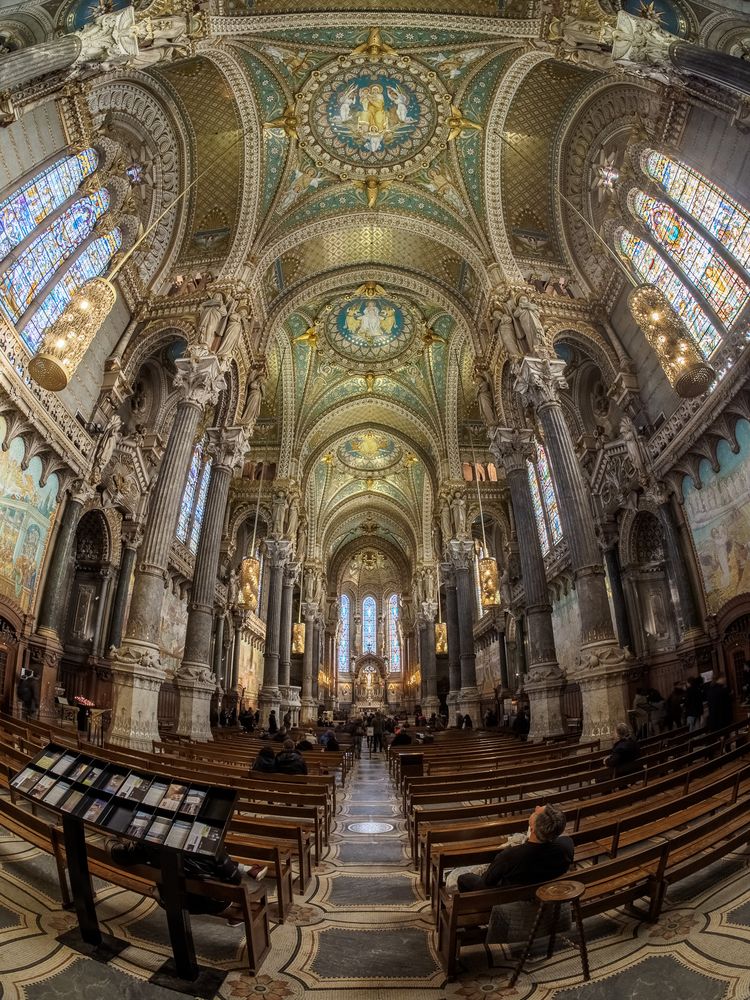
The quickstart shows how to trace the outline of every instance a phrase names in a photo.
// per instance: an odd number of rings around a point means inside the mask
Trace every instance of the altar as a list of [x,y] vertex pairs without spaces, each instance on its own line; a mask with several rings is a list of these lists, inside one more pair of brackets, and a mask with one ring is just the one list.
[[386,663],[382,658],[368,652],[355,660],[352,693],[352,708],[358,712],[367,712],[384,711],[387,703]]

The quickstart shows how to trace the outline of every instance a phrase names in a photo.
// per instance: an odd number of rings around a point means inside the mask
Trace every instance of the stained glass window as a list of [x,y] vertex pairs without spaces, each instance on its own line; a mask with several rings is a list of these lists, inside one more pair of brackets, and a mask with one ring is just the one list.
[[59,267],[91,233],[96,222],[105,212],[109,204],[109,197],[106,191],[102,190],[77,201],[46,229],[9,265],[0,278],[0,304],[8,318],[15,324],[39,292]]
[[177,537],[183,542],[187,542],[193,508],[193,504],[200,475],[202,459],[202,443],[195,447],[183,495],[177,529]]
[[194,554],[197,550],[204,513],[211,471],[211,460],[209,459],[204,466],[193,514],[192,526],[190,530],[190,538],[189,547]]
[[98,237],[89,243],[56,284],[52,286],[49,293],[26,323],[21,333],[21,337],[33,354],[38,348],[44,332],[62,313],[75,291],[91,279],[105,273],[113,256],[123,243],[120,229],[114,229],[105,236]]
[[676,273],[667,263],[665,259],[646,241],[637,237],[627,229],[620,234],[619,248],[623,256],[630,260],[639,277],[646,283],[655,285],[662,290],[674,309],[682,319],[701,353],[704,357],[708,358],[720,343],[720,337],[713,325]]
[[12,249],[33,232],[47,216],[75,194],[82,181],[97,168],[97,155],[93,149],[87,149],[77,154],[63,158],[47,168],[8,198],[0,203],[0,259],[4,258]]
[[362,605],[362,627],[363,653],[376,653],[376,621],[377,615],[375,599],[370,596],[364,598]]
[[735,258],[744,267],[750,266],[750,212],[697,172],[665,155],[652,151],[646,158],[646,171],[663,189],[671,199],[705,227]]
[[340,596],[339,623],[338,656],[338,670],[343,673],[349,672],[350,654],[350,601],[348,596],[344,594]]
[[649,196],[639,191],[634,195],[633,206],[638,217],[643,220],[656,240],[706,298],[724,324],[729,328],[742,309],[750,292],[750,288],[713,248],[711,244],[666,203]]
[[535,467],[531,461],[527,460],[527,469],[529,485],[531,492],[534,511],[539,538],[543,554],[546,555],[550,549],[550,544],[545,519],[541,495]]
[[552,543],[557,544],[562,538],[562,530],[557,502],[553,484],[545,449],[540,444],[537,449],[537,461],[536,465],[542,497],[552,538]]
[[399,603],[397,594],[393,593],[390,597],[388,601],[389,633],[389,667],[391,672],[397,672],[401,670],[401,650],[398,626],[399,614]]

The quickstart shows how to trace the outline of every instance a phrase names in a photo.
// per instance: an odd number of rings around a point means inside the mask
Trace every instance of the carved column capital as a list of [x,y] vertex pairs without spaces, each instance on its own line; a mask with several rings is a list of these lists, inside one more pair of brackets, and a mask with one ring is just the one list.
[[264,543],[267,556],[270,564],[272,568],[283,567],[289,562],[292,556],[292,543],[287,540],[269,539],[265,539]]
[[568,387],[563,374],[565,362],[560,359],[545,359],[525,357],[518,367],[518,375],[514,387],[525,403],[537,409],[543,406],[559,402],[559,391]]
[[233,475],[241,469],[249,446],[248,434],[245,428],[241,426],[230,426],[228,427],[212,427],[207,430],[208,446],[207,450],[214,463],[214,467],[221,467],[228,468]]
[[468,540],[452,539],[447,546],[447,553],[454,570],[470,569],[473,563],[475,551],[473,542]]
[[225,386],[225,368],[216,356],[204,348],[199,346],[189,348],[185,355],[174,362],[177,372],[174,381],[175,387],[181,390],[184,400],[191,402],[201,408],[214,403]]
[[533,461],[536,456],[536,448],[532,430],[507,427],[497,427],[490,432],[490,450],[498,462],[505,469],[506,473],[519,470],[525,473],[527,460]]

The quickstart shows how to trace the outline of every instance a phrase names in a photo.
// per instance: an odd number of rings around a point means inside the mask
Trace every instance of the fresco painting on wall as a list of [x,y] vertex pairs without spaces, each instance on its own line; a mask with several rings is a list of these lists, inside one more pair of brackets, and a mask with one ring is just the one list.
[[575,590],[571,589],[553,603],[552,617],[553,629],[559,666],[567,673],[573,671],[580,646],[581,625],[579,608]]
[[[52,474],[44,485],[40,484],[42,464],[38,457],[33,457],[24,471],[21,464],[24,456],[24,445],[21,438],[13,438],[6,450],[0,450],[0,593],[19,604],[24,611],[30,611],[33,605],[39,574],[57,507],[59,484],[57,476]],[[0,417],[0,441],[5,438],[6,422]]]
[[722,440],[717,449],[718,473],[714,473],[707,460],[701,463],[700,475],[704,485],[698,490],[690,477],[685,477],[683,484],[684,508],[692,534],[704,582],[709,610],[716,613],[729,599],[750,590],[750,567],[748,559],[750,552],[750,423],[743,420],[738,423],[735,434],[739,445],[738,453],[733,455],[728,444]]
[[187,598],[180,598],[169,589],[166,594],[162,608],[160,650],[163,662],[167,669],[176,671],[181,663],[184,649],[188,613]]

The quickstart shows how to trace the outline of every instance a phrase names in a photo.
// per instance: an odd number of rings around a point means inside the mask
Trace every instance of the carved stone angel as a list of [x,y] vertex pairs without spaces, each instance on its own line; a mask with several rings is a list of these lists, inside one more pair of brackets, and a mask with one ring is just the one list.
[[103,474],[112,458],[115,449],[121,437],[121,418],[116,414],[111,417],[98,441],[93,454],[91,468],[88,479],[94,486],[100,482]]
[[241,422],[250,429],[254,428],[256,422],[259,415],[265,392],[265,381],[263,369],[254,366],[248,378],[245,403],[242,413]]
[[500,340],[503,349],[509,359],[513,360],[521,357],[522,353],[515,332],[513,317],[508,305],[501,300],[496,298],[493,303],[491,319],[495,334]]
[[228,311],[228,306],[222,293],[216,292],[201,303],[198,309],[197,331],[199,340],[209,351],[213,350],[215,338],[223,333]]
[[536,357],[544,343],[544,328],[540,316],[539,306],[531,301],[525,294],[521,294],[518,298],[516,307],[513,311],[513,316],[518,334],[525,341],[527,349],[529,355]]
[[490,374],[486,368],[476,365],[472,374],[477,387],[477,402],[482,419],[487,427],[494,427],[497,423],[497,416],[494,399],[494,391]]

